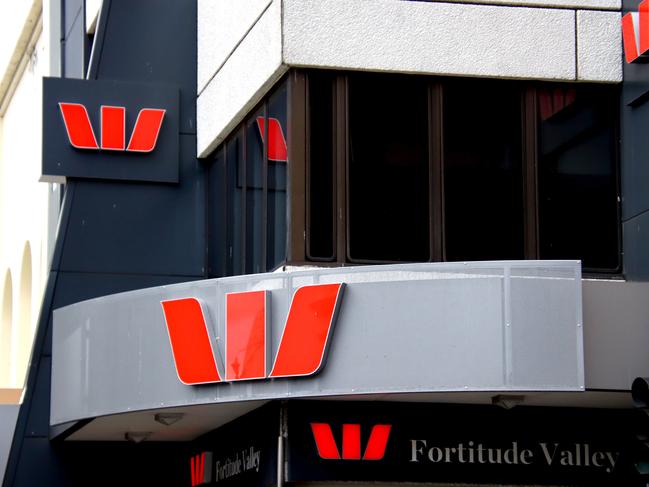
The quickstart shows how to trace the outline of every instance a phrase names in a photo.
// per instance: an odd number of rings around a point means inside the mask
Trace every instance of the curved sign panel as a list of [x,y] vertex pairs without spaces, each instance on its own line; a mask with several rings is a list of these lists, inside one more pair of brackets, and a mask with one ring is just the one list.
[[[289,398],[449,391],[580,391],[584,388],[581,315],[581,279],[579,262],[522,261],[467,263],[417,264],[318,269],[243,276],[192,282],[118,294],[74,304],[54,311],[51,424],[123,412],[189,405]],[[326,444],[327,431],[320,432],[321,444]]]

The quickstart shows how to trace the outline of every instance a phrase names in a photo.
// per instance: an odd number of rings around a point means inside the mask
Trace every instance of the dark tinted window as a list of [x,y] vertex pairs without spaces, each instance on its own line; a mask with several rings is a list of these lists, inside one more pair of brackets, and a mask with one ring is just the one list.
[[265,133],[264,138],[268,140],[267,149],[267,237],[267,256],[266,269],[273,270],[285,261],[288,230],[287,225],[287,165],[289,164],[287,150],[287,87],[284,83],[268,100],[268,121],[264,128]]
[[211,276],[263,272],[278,268],[291,254],[292,263],[315,262],[349,263],[529,259],[581,259],[587,272],[619,272],[621,268],[618,174],[618,87],[578,84],[565,85],[478,79],[455,79],[369,73],[344,73],[328,71],[295,71],[259,104],[216,152],[209,170],[208,272]]
[[264,272],[274,269],[286,261],[287,223],[287,96],[286,83],[282,83],[226,140],[217,151],[208,169],[209,192],[208,197],[209,210],[208,217],[208,275],[212,277]]
[[227,275],[226,264],[226,252],[228,239],[227,234],[227,185],[225,155],[225,147],[221,147],[216,154],[213,162],[208,169],[208,208],[212,209],[208,223],[208,242],[213,243],[208,253],[208,275],[213,276],[223,276]]
[[[241,131],[226,142],[227,196],[227,224],[226,231],[228,236],[227,255],[227,275],[243,274],[243,253],[242,242],[244,225],[243,210],[245,167],[243,155],[243,131]],[[212,211],[218,211],[218,208],[211,208]]]
[[264,241],[263,236],[264,194],[263,180],[264,150],[260,128],[265,117],[263,109],[253,115],[246,123],[246,145],[245,186],[246,196],[245,200],[246,210],[246,218],[245,239],[246,243],[245,268],[245,273],[259,273],[266,269],[262,257]]
[[319,72],[311,75],[308,80],[307,153],[307,255],[310,259],[329,261],[335,259],[335,219],[334,215],[335,197],[334,183],[335,179],[334,150],[334,86],[335,76],[326,72]]
[[349,144],[348,191],[349,257],[353,260],[366,261],[424,261],[429,259],[429,168],[428,143],[428,103],[426,80],[415,77],[387,76],[355,74],[349,76]]
[[517,85],[501,81],[456,80],[444,84],[444,176],[446,259],[450,261],[516,259],[524,259],[522,155],[521,92]]
[[542,259],[581,259],[585,269],[602,270],[616,270],[620,265],[619,259],[617,181],[617,151],[616,124],[619,117],[618,112],[616,87],[565,86],[542,88],[537,91],[538,111],[538,151],[540,251]]

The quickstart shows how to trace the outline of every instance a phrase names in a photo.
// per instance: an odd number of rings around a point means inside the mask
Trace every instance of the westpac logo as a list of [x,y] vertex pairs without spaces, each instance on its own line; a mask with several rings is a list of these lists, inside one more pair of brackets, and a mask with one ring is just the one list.
[[343,283],[302,286],[294,293],[274,362],[271,367],[269,307],[270,291],[252,291],[226,294],[225,329],[225,360],[213,350],[207,319],[209,315],[203,303],[194,297],[163,301],[161,302],[176,369],[180,382],[190,385],[243,380],[313,375],[323,367],[344,287]]
[[268,125],[266,129],[266,119],[262,116],[256,118],[256,120],[262,141],[266,143],[266,135],[267,137],[267,156],[269,161],[283,162],[287,162],[287,146],[286,139],[283,132],[280,121],[276,118],[268,117]]
[[638,7],[638,12],[630,12],[623,16],[622,21],[623,40],[625,57],[627,63],[635,62],[645,58],[649,52],[649,0],[643,0]]
[[342,451],[338,446],[334,437],[331,426],[326,423],[310,423],[310,424],[319,457],[326,460],[352,460],[375,461],[380,460],[384,457],[392,426],[388,424],[377,424],[373,426],[363,454],[361,455],[361,424],[342,424]]
[[154,150],[166,110],[160,109],[144,108],[139,111],[133,131],[127,145],[126,138],[126,108],[117,106],[100,106],[100,140],[98,141],[90,121],[86,107],[82,104],[60,102],[59,107],[65,126],[70,144],[78,149],[138,152],[146,153]]
[[191,456],[190,462],[191,484],[194,487],[212,482],[212,452],[203,452],[192,457]]

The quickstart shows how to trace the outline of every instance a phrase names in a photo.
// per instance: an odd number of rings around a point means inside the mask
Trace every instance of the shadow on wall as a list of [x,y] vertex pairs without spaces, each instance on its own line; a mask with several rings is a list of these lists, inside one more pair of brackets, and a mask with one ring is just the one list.
[[15,346],[12,363],[14,370],[12,374],[12,381],[15,386],[22,387],[25,377],[25,373],[31,352],[33,335],[31,314],[32,302],[32,256],[31,247],[29,242],[25,242],[22,256],[20,278],[18,320],[18,327],[15,333],[16,337],[14,342]]
[[10,269],[6,269],[0,290],[0,391],[21,388],[24,382],[26,370],[31,352],[34,328],[32,321],[32,254],[30,242],[25,242],[22,253],[19,280],[17,284],[17,288],[14,293],[14,280]]

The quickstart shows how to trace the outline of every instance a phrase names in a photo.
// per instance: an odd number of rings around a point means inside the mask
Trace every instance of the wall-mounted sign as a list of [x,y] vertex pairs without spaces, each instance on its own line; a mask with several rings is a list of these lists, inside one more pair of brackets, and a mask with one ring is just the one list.
[[189,460],[190,471],[186,482],[182,485],[195,487],[205,485],[224,486],[267,487],[276,484],[277,474],[277,439],[279,434],[280,416],[279,407],[275,404],[270,404],[245,415],[197,439],[191,448],[196,452]]
[[344,287],[343,283],[301,286],[294,292],[275,359],[271,368],[269,319],[270,291],[254,291],[225,294],[225,360],[214,353],[209,332],[212,326],[208,326],[209,315],[204,304],[195,297],[161,301],[175,365],[179,380],[188,385],[244,380],[313,375],[324,366],[327,351]]
[[43,159],[42,172],[44,180],[66,177],[164,182],[177,182],[179,169],[179,89],[165,85],[49,78],[45,78],[43,92]]
[[637,474],[632,464],[630,451],[635,441],[632,412],[628,411],[519,407],[509,410],[494,406],[419,404],[303,402],[289,404],[288,416],[289,446],[288,481],[398,481],[456,483],[550,485],[635,485]]

